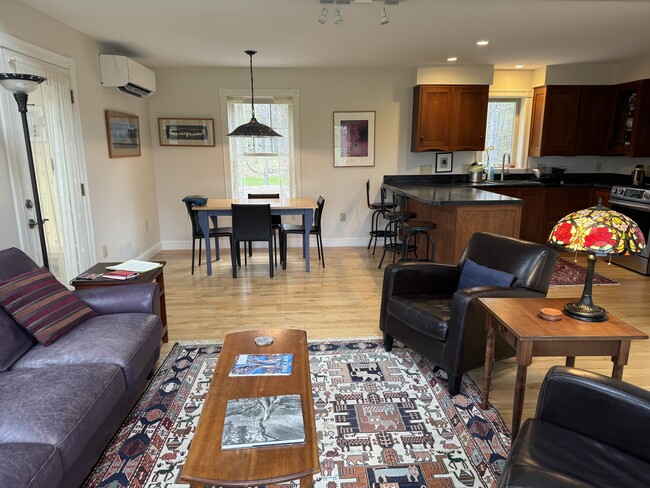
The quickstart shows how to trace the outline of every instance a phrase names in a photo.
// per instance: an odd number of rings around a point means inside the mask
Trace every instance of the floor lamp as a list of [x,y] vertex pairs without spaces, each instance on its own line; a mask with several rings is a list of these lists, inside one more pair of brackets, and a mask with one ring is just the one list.
[[12,92],[17,103],[21,115],[31,182],[36,217],[36,221],[30,220],[30,229],[37,225],[39,232],[40,241],[43,263],[44,267],[49,268],[49,262],[47,252],[47,247],[43,225],[45,221],[42,217],[40,201],[35,170],[27,117],[27,106],[28,94],[36,89],[46,78],[35,75],[11,73],[0,73],[0,86]]

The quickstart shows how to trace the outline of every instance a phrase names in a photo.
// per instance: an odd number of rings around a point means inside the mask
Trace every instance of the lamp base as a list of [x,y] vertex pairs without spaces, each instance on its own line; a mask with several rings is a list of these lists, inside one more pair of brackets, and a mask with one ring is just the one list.
[[602,322],[608,320],[608,315],[605,309],[592,303],[586,304],[582,302],[574,302],[565,304],[563,311],[565,315],[573,318],[579,320],[593,322]]

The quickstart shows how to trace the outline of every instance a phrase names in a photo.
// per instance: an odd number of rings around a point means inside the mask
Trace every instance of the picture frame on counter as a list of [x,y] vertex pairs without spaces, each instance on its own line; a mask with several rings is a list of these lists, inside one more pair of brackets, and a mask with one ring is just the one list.
[[158,118],[159,137],[160,145],[165,146],[206,147],[215,147],[214,132],[214,122],[212,118],[200,119],[202,118]]
[[109,158],[138,157],[141,155],[140,141],[139,120],[137,115],[123,113],[109,110],[105,110],[107,137]]
[[449,173],[453,171],[453,153],[449,152],[442,153],[436,153],[435,169],[435,173]]
[[334,167],[371,167],[375,165],[375,112],[371,111],[359,112],[333,112],[334,126],[333,150],[334,156]]

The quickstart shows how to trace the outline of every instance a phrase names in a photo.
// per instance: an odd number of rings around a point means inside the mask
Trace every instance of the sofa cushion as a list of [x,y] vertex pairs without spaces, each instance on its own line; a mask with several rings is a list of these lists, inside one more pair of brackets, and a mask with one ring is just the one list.
[[87,319],[97,314],[77,298],[64,286],[45,268],[41,268],[20,274],[0,284],[0,305],[21,325],[26,329],[41,343],[47,346],[77,325]]
[[394,295],[388,301],[387,308],[387,312],[402,321],[407,323],[412,327],[417,329],[423,333],[442,342],[446,341],[449,321],[451,317],[451,310],[452,300],[430,295]]
[[63,471],[58,453],[53,446],[43,444],[23,443],[0,444],[0,486],[18,488],[47,488],[58,486],[63,476]]
[[470,259],[466,259],[459,279],[458,290],[467,288],[483,286],[499,286],[510,287],[515,279],[514,275],[503,271],[487,267],[479,264]]
[[0,373],[10,368],[12,364],[33,346],[37,341],[23,328],[4,310],[0,307],[0,336],[3,340],[0,340]]
[[40,443],[53,445],[59,453],[64,471],[68,471],[81,454],[98,428],[111,413],[123,396],[126,389],[123,374],[118,366],[111,364],[94,364],[90,365],[72,365],[4,372],[0,376],[0,443]]
[[512,447],[500,486],[533,487],[551,486],[556,487],[582,487],[586,486],[603,487],[650,487],[650,465],[634,457],[582,435],[547,422],[534,419],[529,419],[524,423]]
[[47,347],[37,344],[17,361],[12,367],[13,371],[31,368],[39,368],[70,364],[82,364],[105,363],[118,365],[123,370],[127,388],[130,388],[145,368],[151,368],[150,360],[160,345],[162,334],[162,326],[159,318],[154,315],[138,313],[99,315],[88,320],[68,333],[53,344]]

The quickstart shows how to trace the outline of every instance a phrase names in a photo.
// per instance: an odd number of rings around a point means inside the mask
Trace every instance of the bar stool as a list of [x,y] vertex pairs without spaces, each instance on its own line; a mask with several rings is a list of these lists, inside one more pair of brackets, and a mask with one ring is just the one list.
[[399,235],[400,227],[405,221],[417,217],[417,214],[405,210],[403,205],[399,205],[406,200],[402,200],[395,194],[393,194],[393,209],[389,210],[385,203],[386,197],[386,189],[382,187],[381,192],[382,217],[388,221],[384,231],[384,239],[383,254],[377,269],[381,269],[384,260],[387,252],[393,253],[393,261],[394,263],[396,254],[401,253],[407,255],[409,251],[416,251],[415,246],[405,243],[399,241]]
[[[367,205],[369,209],[373,211],[371,217],[371,229],[369,233],[370,237],[367,249],[370,249],[370,246],[373,245],[373,255],[375,254],[376,246],[378,238],[384,237],[385,231],[378,228],[379,226],[379,218],[382,213],[382,206],[381,202],[370,203],[370,179],[368,179],[366,183],[366,187]],[[391,203],[385,202],[385,209],[393,209],[394,205]],[[374,246],[373,243],[373,238],[374,240]]]
[[[418,261],[433,262],[434,252],[435,249],[433,237],[427,232],[437,228],[437,224],[427,221],[423,221],[413,220],[416,217],[400,219],[397,228],[397,232],[402,238],[402,245],[400,262],[411,261]],[[424,258],[419,258],[417,254],[417,246],[420,234],[427,241],[426,254]],[[406,207],[406,197],[402,195],[395,195],[394,202],[400,210]],[[410,258],[408,255],[412,250],[414,257]],[[431,248],[431,258],[429,258],[429,248]]]

